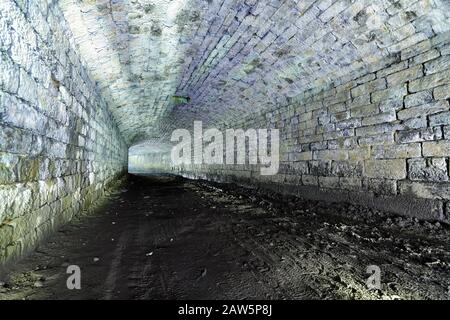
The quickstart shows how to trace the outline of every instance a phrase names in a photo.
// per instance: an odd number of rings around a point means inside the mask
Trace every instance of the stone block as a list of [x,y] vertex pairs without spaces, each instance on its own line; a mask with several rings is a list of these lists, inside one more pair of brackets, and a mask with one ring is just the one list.
[[449,180],[448,170],[448,166],[447,162],[445,158],[432,158],[430,159],[412,159],[408,160],[408,176],[410,180],[415,181],[436,181],[436,182]]
[[428,128],[424,129],[409,130],[401,131],[396,132],[395,138],[396,142],[403,144],[404,143],[409,143],[420,142],[424,141],[437,140],[442,138],[442,133],[440,128]]
[[363,118],[362,123],[363,126],[369,126],[378,124],[385,123],[393,122],[397,120],[397,118],[395,110],[392,110],[387,112]]
[[436,100],[442,100],[450,98],[450,85],[442,85],[444,86],[440,86],[434,89],[433,93]]
[[309,174],[309,166],[307,161],[297,161],[299,162],[295,162],[291,163],[291,168],[293,172],[297,175],[304,175]]
[[372,146],[379,145],[392,144],[394,141],[394,133],[387,133],[385,134],[380,134],[372,136],[362,137],[361,136],[358,140],[358,144],[361,146]]
[[358,96],[359,97],[354,97],[350,104],[349,103],[349,108],[355,108],[363,106],[366,106],[371,104],[371,100],[370,93],[366,93],[366,94]]
[[356,128],[361,126],[361,119],[357,118],[354,118],[350,119],[342,121],[336,123],[336,128],[339,130],[344,130],[349,129]]
[[313,158],[316,160],[344,160],[348,159],[348,151],[346,150],[342,150],[338,149],[336,150],[323,150],[317,151],[313,153]]
[[425,69],[425,73],[428,75],[443,71],[450,68],[450,55],[445,55],[424,64]]
[[338,122],[346,120],[350,118],[350,111],[346,111],[337,113],[331,115],[331,122]]
[[338,189],[340,185],[340,182],[339,177],[318,177],[319,183],[319,187],[321,188]]
[[340,181],[339,182],[342,189],[352,191],[360,191],[362,186],[362,182],[361,178],[345,177],[340,177]]
[[404,60],[408,59],[423,53],[431,49],[431,43],[429,39],[426,39],[425,35],[421,33],[415,33],[415,34],[397,43],[391,47],[391,50],[401,50],[401,59]]
[[434,59],[440,56],[440,54],[438,50],[437,49],[433,49],[426,52],[416,56],[410,59],[410,65],[422,64],[423,63]]
[[379,78],[383,78],[391,74],[398,72],[402,70],[407,69],[408,65],[408,62],[406,61],[401,61],[401,62],[393,64],[393,65],[387,68],[382,69],[377,72],[377,77]]
[[440,183],[432,182],[427,182],[405,181],[399,181],[399,190],[401,194],[409,195],[413,197],[421,198],[434,199],[439,199],[450,200],[450,184],[447,182]]
[[450,83],[450,69],[445,69],[447,70],[440,71],[415,80],[411,81],[409,85],[409,89],[412,93],[422,91],[429,89],[438,87]]
[[414,158],[421,157],[421,151],[422,151],[420,143],[413,143],[409,144],[382,145],[374,146],[372,152],[374,158],[379,159],[397,159]]
[[408,81],[414,80],[423,76],[423,69],[422,65],[417,65],[417,66],[406,69],[392,74],[387,77],[388,86],[395,86],[399,85]]
[[450,112],[448,111],[446,112],[444,112],[432,115],[429,118],[430,122],[430,126],[449,125],[450,125]]
[[2,99],[6,106],[6,109],[3,114],[3,122],[10,125],[20,128],[31,130],[44,135],[45,132],[47,121],[46,117],[41,114],[33,108],[12,96],[10,95],[4,95]]
[[450,126],[444,126],[443,129],[444,138],[447,140],[450,140]]
[[377,79],[360,85],[356,87],[351,90],[351,94],[353,98],[370,93],[376,91],[381,90],[386,88],[386,81],[383,77],[382,79]]
[[378,124],[376,125],[368,126],[356,129],[356,135],[359,136],[363,137],[371,135],[376,135],[385,133],[389,133],[395,131],[395,126],[392,124]]
[[12,62],[12,61],[4,52],[0,51],[0,89],[9,93],[17,93],[19,86],[19,67]]
[[377,104],[370,104],[364,106],[353,108],[351,110],[351,117],[357,118],[358,117],[365,117],[378,114],[380,111],[379,105]]
[[430,115],[448,110],[448,103],[445,101],[440,101],[438,102],[432,103],[418,106],[411,108],[398,111],[397,114],[399,120],[403,120],[418,117]]
[[406,160],[402,159],[395,159],[391,160],[367,160],[364,162],[365,168],[365,175],[370,178],[375,178],[398,179],[402,179],[406,178],[407,174],[406,169]]
[[394,110],[399,110],[403,108],[403,102],[400,98],[400,100],[390,100],[382,101],[379,105],[380,111],[383,112],[388,112]]
[[395,195],[397,192],[397,182],[396,180],[392,180],[381,178],[365,178],[363,181],[363,188],[372,192],[376,195]]
[[317,176],[309,175],[303,175],[302,177],[302,181],[303,185],[308,186],[317,186],[319,185],[318,178]]
[[426,90],[428,91],[424,91],[413,94],[407,95],[405,98],[405,107],[408,108],[419,106],[424,104],[429,105],[434,99],[431,90]]
[[311,151],[307,151],[305,152],[294,153],[292,162],[293,161],[299,161],[312,160],[313,156],[312,152]]
[[370,159],[370,146],[361,146],[353,150],[350,150],[348,151],[349,155],[349,160],[352,161],[361,161],[365,160]]
[[314,160],[316,161],[310,161],[309,164],[309,171],[310,175],[317,176],[328,176],[332,174],[331,165],[331,161],[320,161]]
[[336,176],[345,177],[361,177],[363,174],[363,163],[358,161],[357,162],[351,161],[333,161],[331,167],[332,174]]
[[379,91],[376,91],[371,94],[372,98],[372,102],[375,103],[381,102],[386,100],[395,99],[401,99],[405,96],[407,95],[407,90],[406,85],[399,85],[401,86],[394,87],[390,87],[387,89]]
[[11,184],[16,182],[17,180],[17,176],[16,169],[18,161],[18,159],[17,155],[13,154],[0,152],[0,185],[5,184]]
[[422,146],[423,150],[423,155],[426,157],[448,157],[450,154],[450,141],[448,140],[441,140],[439,141],[435,141],[423,142]]

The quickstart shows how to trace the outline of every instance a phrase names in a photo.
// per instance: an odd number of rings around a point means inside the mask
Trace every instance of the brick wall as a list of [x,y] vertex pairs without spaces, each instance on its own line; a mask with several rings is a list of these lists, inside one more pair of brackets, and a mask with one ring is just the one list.
[[[281,167],[278,175],[270,177],[260,176],[258,166],[185,166],[174,170],[190,177],[245,183],[316,199],[351,201],[399,213],[427,219],[448,220],[450,205],[449,161],[450,153],[450,34],[444,33],[419,42],[392,55],[386,57],[385,66],[378,65],[362,76],[355,77],[348,75],[325,89],[310,90],[301,95],[290,105],[283,107],[275,107],[273,111],[257,113],[246,119],[228,125],[232,128],[279,128],[281,133]],[[165,169],[173,170],[168,163]]]
[[127,148],[107,110],[105,103],[97,94],[96,87],[87,74],[73,44],[73,38],[66,25],[63,16],[54,2],[40,1],[16,1],[5,0],[0,2],[0,264],[18,257],[32,248],[44,237],[57,227],[90,206],[103,195],[108,185],[126,168]]

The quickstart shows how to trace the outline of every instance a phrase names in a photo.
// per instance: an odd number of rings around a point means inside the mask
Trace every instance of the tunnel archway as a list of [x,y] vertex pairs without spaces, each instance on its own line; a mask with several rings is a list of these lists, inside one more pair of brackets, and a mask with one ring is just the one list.
[[[383,223],[393,219],[399,223],[390,232],[423,224],[432,236],[427,248],[441,235],[446,240],[450,214],[450,5],[447,0],[307,0],[301,1],[209,0],[25,1],[1,0],[0,5],[0,267],[6,272],[71,221],[99,209],[106,199],[136,204],[133,197],[127,198],[127,190],[134,190],[136,199],[144,195],[136,187],[163,198],[156,190],[158,182],[164,190],[174,188],[189,205],[217,207],[221,204],[232,206],[234,197],[249,199],[249,203],[236,202],[240,208],[250,208],[250,214],[271,212],[276,205],[289,212],[297,212],[285,199],[313,211],[315,200],[322,216],[329,218],[325,203],[362,214],[368,223],[379,214]],[[191,133],[189,161],[181,165],[173,162],[174,132],[182,129]],[[436,271],[440,288],[429,294],[435,297],[443,294],[441,281],[448,269]],[[440,249],[446,241],[440,241],[429,258],[449,259]],[[164,180],[140,180],[139,174],[164,173]],[[318,224],[305,226],[309,231],[326,227],[320,219],[310,218]],[[242,195],[224,192],[224,197],[210,190],[228,190],[237,189]],[[333,219],[336,235],[345,228]],[[206,202],[205,195],[216,197],[217,203]],[[171,214],[172,206],[156,203]],[[235,231],[228,223],[220,214],[217,219]],[[261,168],[276,168],[267,175]],[[245,209],[234,210],[227,213],[246,213]],[[363,223],[355,229],[368,231]],[[257,208],[252,199],[260,200]],[[266,218],[272,223],[284,223]]]

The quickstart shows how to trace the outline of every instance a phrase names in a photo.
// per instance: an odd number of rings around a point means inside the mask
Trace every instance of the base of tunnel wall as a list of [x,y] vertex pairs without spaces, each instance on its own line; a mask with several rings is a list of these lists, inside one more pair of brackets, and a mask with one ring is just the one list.
[[116,120],[110,112],[108,105],[80,54],[79,47],[75,45],[75,38],[57,1],[0,1],[0,266],[15,261],[34,249],[45,238],[75,216],[94,207],[127,168],[128,147],[118,128]]
[[[117,174],[106,182],[101,186],[94,184],[82,190],[82,200],[76,203],[76,205],[70,205],[65,199],[73,199],[73,195],[68,195],[64,198],[57,200],[57,212],[53,212],[53,220],[44,227],[36,228],[34,233],[28,237],[14,243],[14,245],[10,245],[2,256],[0,256],[0,279],[11,270],[16,262],[22,259],[38,248],[39,245],[60,228],[74,219],[92,214],[107,203],[107,197],[125,183],[128,176],[126,171]],[[9,228],[13,234],[15,226],[2,225],[0,228]],[[37,215],[41,214],[38,209]]]
[[[301,176],[282,174],[274,176],[261,176],[257,171],[233,168],[226,170],[216,168],[198,167],[175,167],[167,163],[167,159],[159,155],[146,156],[139,158],[131,157],[129,172],[135,174],[170,174],[184,177],[188,179],[212,181],[219,183],[229,183],[252,189],[257,189],[262,192],[290,195],[310,200],[324,201],[331,203],[345,202],[404,216],[416,218],[420,220],[437,221],[450,224],[450,207],[449,202],[438,198],[421,198],[414,194],[396,194],[388,187],[377,188],[378,192],[370,189],[365,186],[345,189],[341,188],[337,189],[326,188],[315,185],[305,185]],[[316,179],[327,178],[318,176]]]
[[437,221],[450,224],[450,220],[448,216],[445,212],[445,206],[443,202],[439,200],[414,198],[406,195],[379,195],[361,190],[360,192],[356,191],[333,190],[309,186],[291,184],[268,182],[255,182],[254,179],[238,177],[234,175],[218,175],[201,173],[185,172],[180,172],[176,174],[188,179],[199,180],[206,180],[220,183],[235,184],[243,187],[255,189],[255,188],[264,193],[273,193],[296,196],[308,200],[325,201],[331,204],[341,202],[350,203],[388,212],[393,214],[416,218],[420,220]]

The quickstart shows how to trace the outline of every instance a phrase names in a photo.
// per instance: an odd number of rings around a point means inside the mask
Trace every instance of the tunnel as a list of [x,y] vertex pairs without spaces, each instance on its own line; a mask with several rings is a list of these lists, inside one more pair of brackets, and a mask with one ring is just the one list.
[[450,1],[443,0],[0,0],[0,299],[185,300],[449,300],[450,289]]

